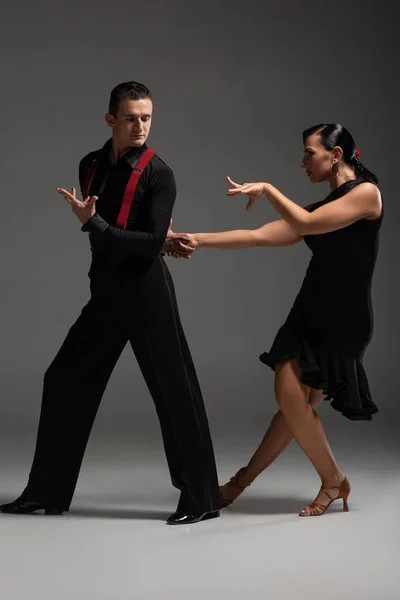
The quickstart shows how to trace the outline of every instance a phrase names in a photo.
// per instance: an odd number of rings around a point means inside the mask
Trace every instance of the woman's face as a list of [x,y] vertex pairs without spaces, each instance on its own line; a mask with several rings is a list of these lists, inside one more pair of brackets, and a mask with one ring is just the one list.
[[319,132],[308,137],[305,142],[303,159],[300,166],[305,169],[308,177],[312,183],[327,181],[332,174],[332,162],[334,161],[335,149],[331,151],[327,150],[321,145]]

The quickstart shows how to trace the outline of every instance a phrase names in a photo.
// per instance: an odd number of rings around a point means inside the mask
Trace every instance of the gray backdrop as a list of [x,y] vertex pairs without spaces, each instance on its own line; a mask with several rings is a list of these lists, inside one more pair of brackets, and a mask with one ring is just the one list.
[[[39,412],[43,374],[88,297],[89,242],[64,200],[54,192],[54,186],[77,186],[77,163],[84,154],[103,145],[110,132],[103,120],[111,87],[130,78],[143,82],[154,92],[155,112],[149,143],[174,170],[179,192],[173,217],[175,231],[210,231],[257,227],[277,216],[265,201],[259,202],[250,214],[245,213],[245,198],[226,198],[226,174],[240,181],[268,180],[301,205],[326,196],[326,186],[311,186],[300,168],[303,128],[323,121],[344,123],[354,135],[364,163],[380,176],[386,214],[374,284],[375,336],[365,359],[373,395],[382,412],[370,424],[350,423],[326,405],[320,411],[332,434],[381,431],[381,443],[398,414],[397,357],[396,353],[399,295],[397,287],[399,206],[396,179],[398,152],[397,30],[395,10],[389,2],[245,2],[126,2],[10,2],[2,2],[2,92],[0,97],[2,120],[1,320],[0,379],[1,408],[0,435],[12,453],[21,453],[24,474],[30,464]],[[299,288],[310,254],[304,244],[290,248],[231,251],[203,250],[190,261],[168,261],[176,284],[181,314],[203,389],[218,453],[245,439],[254,448],[275,409],[272,372],[258,361],[258,354],[268,349]],[[124,438],[136,448],[140,444],[160,444],[158,426],[152,403],[130,349],[126,349],[111,379],[98,416],[91,444],[116,443]],[[12,457],[3,455],[4,464],[9,465]]]

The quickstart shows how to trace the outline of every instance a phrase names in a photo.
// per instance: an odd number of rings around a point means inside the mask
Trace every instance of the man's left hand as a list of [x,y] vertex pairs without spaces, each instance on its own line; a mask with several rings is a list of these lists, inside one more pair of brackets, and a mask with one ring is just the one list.
[[74,213],[78,218],[83,225],[96,213],[96,209],[95,204],[98,199],[98,196],[88,196],[85,200],[81,201],[77,199],[76,194],[76,189],[73,187],[71,193],[66,190],[62,188],[56,188],[56,191],[62,195],[67,201],[71,206]]

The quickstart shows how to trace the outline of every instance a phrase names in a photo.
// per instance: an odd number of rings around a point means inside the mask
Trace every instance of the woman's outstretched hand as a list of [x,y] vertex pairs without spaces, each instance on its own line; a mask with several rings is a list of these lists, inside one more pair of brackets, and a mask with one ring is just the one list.
[[249,183],[239,184],[235,182],[228,176],[227,179],[228,182],[232,187],[228,190],[227,195],[232,196],[240,194],[248,195],[248,202],[246,206],[246,210],[249,211],[251,210],[253,204],[262,197],[265,193],[265,182]]

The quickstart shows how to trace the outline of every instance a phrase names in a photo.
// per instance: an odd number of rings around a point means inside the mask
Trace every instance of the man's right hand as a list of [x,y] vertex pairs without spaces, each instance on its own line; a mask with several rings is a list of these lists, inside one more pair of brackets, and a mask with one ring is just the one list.
[[83,225],[85,225],[87,221],[91,219],[96,212],[95,204],[98,199],[97,196],[88,197],[82,201],[78,200],[76,196],[76,190],[73,186],[71,193],[66,190],[62,188],[56,188],[57,192],[64,197],[71,206],[74,213],[78,218]]

